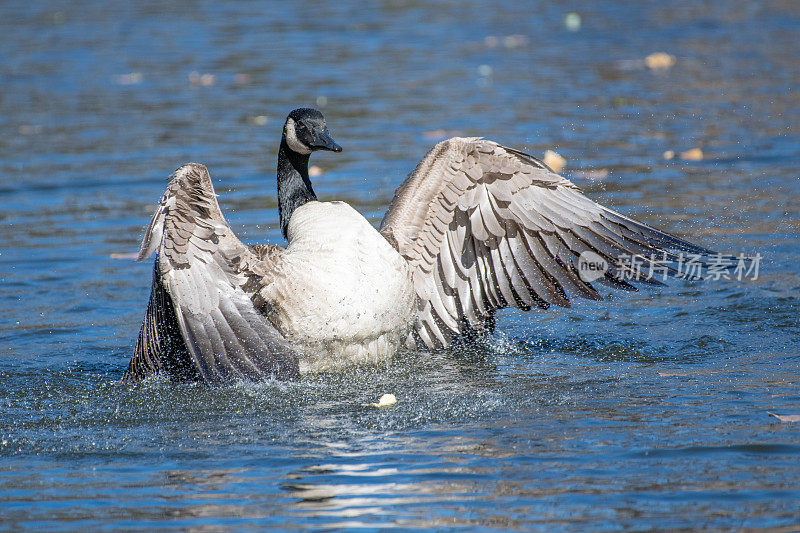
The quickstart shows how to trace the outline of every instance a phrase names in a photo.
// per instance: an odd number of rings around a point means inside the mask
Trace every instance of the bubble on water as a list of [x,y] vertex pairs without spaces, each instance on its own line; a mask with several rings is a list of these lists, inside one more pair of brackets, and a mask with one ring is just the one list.
[[524,46],[529,42],[528,38],[524,35],[518,34],[511,34],[513,35],[508,35],[503,38],[503,46],[509,49],[518,48]]
[[249,123],[256,126],[263,126],[267,124],[269,120],[267,116],[263,115],[256,115],[258,116],[249,117],[248,120]]
[[143,74],[140,72],[130,72],[132,73],[120,74],[116,75],[112,78],[114,82],[119,85],[134,85],[139,84],[143,82],[144,78]]
[[581,16],[577,13],[571,12],[564,15],[564,25],[567,30],[573,32],[579,31],[581,27],[582,23]]
[[216,76],[212,74],[208,73],[200,73],[196,71],[192,71],[188,76],[190,84],[194,85],[203,86],[213,86],[216,82]]

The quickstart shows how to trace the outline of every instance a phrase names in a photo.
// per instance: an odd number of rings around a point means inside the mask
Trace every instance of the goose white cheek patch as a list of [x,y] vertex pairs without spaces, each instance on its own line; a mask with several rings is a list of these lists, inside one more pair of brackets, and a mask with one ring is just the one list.
[[297,138],[295,128],[295,122],[292,118],[288,118],[285,127],[285,134],[288,147],[294,152],[302,154],[310,154],[311,150],[307,147]]

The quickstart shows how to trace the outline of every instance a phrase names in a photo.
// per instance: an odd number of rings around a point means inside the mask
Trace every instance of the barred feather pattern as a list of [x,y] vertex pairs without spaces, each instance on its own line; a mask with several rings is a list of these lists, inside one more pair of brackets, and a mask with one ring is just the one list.
[[299,377],[297,355],[267,318],[263,302],[254,303],[254,297],[282,253],[282,249],[267,245],[245,246],[233,233],[221,213],[207,169],[202,165],[191,163],[179,168],[174,174],[145,232],[138,257],[140,261],[156,251],[157,257],[151,300],[130,366],[129,376],[143,377],[167,368],[182,367],[179,362],[185,354],[177,342],[165,342],[164,338],[173,338],[176,325],[193,366],[202,379],[213,386],[240,380],[258,381],[271,378],[292,379]]
[[451,138],[436,145],[397,190],[379,231],[410,264],[417,298],[417,319],[410,345],[421,343],[430,348],[446,346],[461,334],[491,329],[496,311],[506,307],[547,309],[550,305],[569,307],[569,293],[593,300],[603,299],[594,286],[580,277],[577,267],[580,254],[591,250],[607,261],[609,268],[598,282],[617,288],[637,290],[622,278],[614,265],[622,254],[650,256],[655,253],[672,260],[682,251],[708,256],[714,252],[654,229],[591,201],[573,184],[530,155],[481,138]]

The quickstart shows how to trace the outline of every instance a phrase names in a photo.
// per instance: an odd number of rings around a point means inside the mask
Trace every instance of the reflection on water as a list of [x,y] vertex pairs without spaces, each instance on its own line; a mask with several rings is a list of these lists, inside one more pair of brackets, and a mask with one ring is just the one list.
[[[796,427],[766,415],[800,413],[800,330],[798,326],[800,206],[797,175],[800,71],[797,32],[800,16],[795,2],[631,3],[610,0],[579,6],[580,31],[564,27],[565,8],[555,3],[410,2],[285,4],[191,2],[176,6],[5,2],[0,8],[0,189],[3,229],[0,241],[0,527],[50,529],[440,527],[492,528],[506,530],[797,527],[800,442]],[[344,152],[315,158],[323,173],[314,183],[320,198],[347,200],[377,224],[397,185],[441,135],[483,135],[537,154],[551,147],[567,158],[566,173],[592,197],[652,224],[722,251],[764,255],[760,279],[743,283],[679,283],[635,293],[608,293],[607,303],[575,301],[571,309],[503,314],[496,336],[481,344],[428,354],[404,353],[385,364],[312,375],[300,383],[243,385],[220,390],[154,380],[136,388],[118,387],[146,304],[151,266],[111,259],[110,254],[133,251],[171,171],[186,160],[208,164],[230,224],[248,242],[280,242],[273,177],[279,128],[287,111],[302,104],[322,107]],[[643,65],[643,57],[659,50],[676,56],[674,67],[656,72]],[[399,402],[386,410],[364,407],[390,391]],[[662,156],[701,147],[700,162]]]

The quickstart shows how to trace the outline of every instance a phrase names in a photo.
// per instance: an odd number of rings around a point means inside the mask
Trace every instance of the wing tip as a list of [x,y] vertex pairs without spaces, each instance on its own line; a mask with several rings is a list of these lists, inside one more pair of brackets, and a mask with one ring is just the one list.
[[173,173],[172,176],[173,179],[177,178],[178,179],[182,178],[194,171],[200,172],[201,173],[208,174],[208,170],[206,166],[202,164],[194,162],[187,162],[178,167]]
[[165,212],[165,207],[161,204],[156,210],[151,219],[144,233],[138,254],[134,261],[141,262],[148,258],[156,249],[161,242],[164,230]]
[[211,191],[213,195],[213,187],[210,182],[210,177],[207,167],[201,163],[189,162],[183,164],[174,171],[169,177],[170,182],[158,208],[153,215],[145,231],[138,254],[134,261],[142,262],[155,252],[162,239],[164,229],[163,227],[168,212],[166,207],[170,198],[175,196],[176,188],[183,188],[187,180],[198,179],[204,185],[211,186]]

